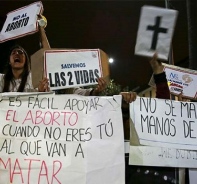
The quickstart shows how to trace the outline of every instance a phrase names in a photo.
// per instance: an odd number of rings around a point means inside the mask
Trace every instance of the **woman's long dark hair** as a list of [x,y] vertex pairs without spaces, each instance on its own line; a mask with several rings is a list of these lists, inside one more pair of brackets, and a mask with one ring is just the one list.
[[19,87],[17,91],[18,92],[23,92],[26,84],[28,75],[29,75],[30,69],[30,61],[28,55],[24,49],[20,46],[18,45],[16,45],[14,46],[10,49],[8,61],[5,69],[4,82],[3,92],[9,92],[9,88],[11,83],[13,84],[11,85],[15,85],[14,78],[12,71],[12,69],[10,63],[10,58],[11,52],[15,49],[19,49],[23,50],[23,51],[25,55],[25,62],[24,69],[20,77],[21,77],[21,82]]

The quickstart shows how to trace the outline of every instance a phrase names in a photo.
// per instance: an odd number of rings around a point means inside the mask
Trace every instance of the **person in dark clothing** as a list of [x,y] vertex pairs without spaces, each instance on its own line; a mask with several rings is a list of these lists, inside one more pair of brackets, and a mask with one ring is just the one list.
[[[178,171],[176,168],[170,167],[163,167],[143,166],[138,166],[128,165],[129,157],[127,154],[125,157],[126,170],[125,168],[126,176],[126,184],[143,184],[147,183],[156,184],[172,184],[179,183],[178,175]],[[152,68],[153,72],[153,76],[156,87],[156,98],[165,99],[170,99],[170,92],[169,90],[165,72],[164,67],[161,62],[157,60],[157,53],[155,53],[150,61],[150,64]]]
[[152,60],[150,60],[150,64],[152,68],[153,72],[154,81],[156,85],[156,98],[165,99],[170,99],[170,93],[166,77],[166,75],[164,69],[163,71],[164,67],[160,61],[158,60],[157,59],[157,54],[156,52],[153,56]]

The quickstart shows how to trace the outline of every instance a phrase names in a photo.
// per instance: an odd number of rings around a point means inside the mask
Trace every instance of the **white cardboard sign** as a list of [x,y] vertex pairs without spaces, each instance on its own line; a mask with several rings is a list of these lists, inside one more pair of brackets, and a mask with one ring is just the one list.
[[196,144],[197,136],[197,102],[181,102],[177,101],[160,99],[152,98],[140,98],[142,97],[136,99],[136,101],[130,104],[130,115],[135,127],[141,145],[147,145],[149,146],[164,147],[182,149],[197,150],[197,142]]
[[38,31],[37,15],[42,13],[43,11],[43,6],[41,2],[36,2],[29,5],[18,9],[8,13],[7,16],[6,20],[0,34],[0,42],[3,42],[21,37],[31,34],[32,34]]
[[124,144],[123,131],[123,125],[121,111],[121,96],[105,97],[87,97],[76,95],[54,95],[42,94],[38,95],[20,96],[19,92],[16,96],[4,97],[0,102],[0,174],[0,183],[8,183],[17,184],[22,183],[35,184],[61,184],[69,183],[82,184],[107,184],[111,183],[116,184],[125,184]]
[[189,150],[170,148],[163,147],[143,146],[130,146],[130,150],[129,163],[131,165],[151,166],[173,167],[193,168],[197,168],[197,151],[195,150]]
[[102,71],[101,59],[99,49],[85,49],[81,50],[49,50],[45,51],[44,58],[45,74],[49,80],[51,90],[56,90],[60,89],[76,87],[92,85],[97,84],[97,83],[96,79],[103,76]]
[[[168,100],[154,99],[142,98],[139,106],[139,102],[137,102],[138,105],[131,106],[131,111],[130,111],[133,122],[131,122],[131,133],[130,148],[129,163],[130,165],[151,166],[174,167],[193,168],[197,168],[197,151],[195,148],[196,131],[197,131],[195,124],[197,113],[196,115],[196,110],[197,104],[195,103],[172,101]],[[145,139],[142,134],[147,134],[147,130],[150,134]],[[140,120],[135,116],[139,117],[140,115]],[[170,137],[169,139],[166,137]]]
[[[197,97],[197,71],[172,65],[162,63],[164,66],[164,70],[166,74],[166,78],[168,82],[169,89],[171,94],[175,95],[179,95],[182,91],[182,97],[185,98],[192,99],[196,99]],[[155,82],[153,76],[152,76],[149,82],[149,85],[153,87],[156,87]]]
[[168,59],[169,52],[170,50],[170,46],[174,30],[176,20],[178,13],[176,10],[172,10],[164,8],[149,6],[143,6],[141,10],[141,14],[138,31],[137,35],[137,39],[135,49],[135,54],[138,55],[147,56],[152,57],[155,52],[159,53],[158,54],[158,58],[166,60]]
[[171,93],[177,95],[181,93],[182,91],[182,96],[186,98],[190,98],[194,99],[197,98],[197,71],[186,69],[179,67],[169,65],[165,64],[165,68],[164,69],[166,73],[166,77],[168,81],[169,89]]

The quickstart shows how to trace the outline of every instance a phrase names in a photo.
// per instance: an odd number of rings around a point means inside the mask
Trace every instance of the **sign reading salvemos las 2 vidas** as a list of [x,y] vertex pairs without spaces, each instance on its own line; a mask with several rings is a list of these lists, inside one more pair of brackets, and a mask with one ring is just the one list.
[[46,74],[45,74],[49,80],[51,90],[55,90],[59,89],[70,88],[80,86],[85,86],[97,84],[97,78],[101,77],[103,76],[102,71],[101,59],[99,49],[83,49],[81,50],[49,50],[45,51],[44,57],[45,69]]
[[67,183],[84,184],[107,184],[111,183],[116,184],[124,184],[125,180],[124,165],[124,146],[122,126],[123,126],[121,112],[121,96],[105,97],[87,97],[76,95],[55,95],[45,94],[22,96],[19,93],[15,96],[4,97],[0,102],[0,174],[0,183],[8,183],[17,184],[21,183],[30,184],[41,184],[45,183],[49,184],[63,184]]

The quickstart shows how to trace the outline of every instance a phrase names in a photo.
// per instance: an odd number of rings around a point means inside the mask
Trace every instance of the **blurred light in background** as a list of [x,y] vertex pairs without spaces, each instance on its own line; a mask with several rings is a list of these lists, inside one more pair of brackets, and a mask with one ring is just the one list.
[[114,62],[113,58],[109,58],[109,63],[113,63]]

